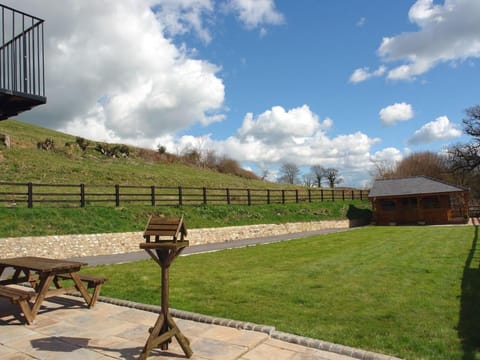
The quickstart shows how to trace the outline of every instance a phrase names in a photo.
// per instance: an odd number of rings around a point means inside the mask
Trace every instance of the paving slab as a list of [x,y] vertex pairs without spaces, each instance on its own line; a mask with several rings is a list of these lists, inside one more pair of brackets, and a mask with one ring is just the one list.
[[[69,359],[77,360],[138,359],[149,334],[149,329],[157,320],[159,308],[140,304],[135,308],[132,303],[126,301],[123,307],[120,300],[101,298],[94,308],[88,310],[80,296],[64,295],[45,300],[33,325],[25,325],[17,307],[0,298],[0,360],[16,360],[30,359],[44,360]],[[240,326],[238,322],[226,321],[235,327],[219,325],[226,319],[210,319],[202,315],[180,312],[172,309],[175,321],[182,332],[189,340],[193,355],[190,359],[205,360],[349,360],[354,358],[375,359],[394,359],[386,356],[364,352],[355,357],[328,351],[300,344],[299,338],[292,335],[293,342],[283,340],[289,337],[281,332],[278,339],[274,338],[273,328],[246,323]],[[151,352],[149,359],[176,359],[187,358],[174,338],[165,352],[157,349]],[[187,318],[198,318],[200,322]],[[175,313],[183,316],[175,318]]]

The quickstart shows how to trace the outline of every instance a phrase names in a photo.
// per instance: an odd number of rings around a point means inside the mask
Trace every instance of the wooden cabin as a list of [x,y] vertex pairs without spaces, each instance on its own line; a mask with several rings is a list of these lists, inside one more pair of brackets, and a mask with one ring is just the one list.
[[369,198],[372,204],[373,218],[374,223],[380,225],[435,224],[443,224],[462,223],[467,220],[468,212],[468,190],[462,187],[453,185],[434,179],[423,176],[394,179],[384,179],[375,181],[369,194]]

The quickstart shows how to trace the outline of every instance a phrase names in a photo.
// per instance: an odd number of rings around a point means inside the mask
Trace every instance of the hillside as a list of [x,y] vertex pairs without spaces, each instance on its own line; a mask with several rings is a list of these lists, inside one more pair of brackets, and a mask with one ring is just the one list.
[[[78,145],[76,137],[15,120],[0,121],[0,135],[9,135],[11,144],[10,148],[0,144],[0,181],[7,182],[27,182],[76,184],[81,182],[87,184],[115,184],[173,186],[191,186],[255,188],[274,188],[280,185],[223,173],[204,168],[197,167],[187,164],[177,156],[165,153],[161,154],[157,151],[122,145],[108,144],[86,140],[87,145],[84,150]],[[102,154],[99,149],[109,150],[126,148],[129,154],[125,157],[120,154],[115,157]],[[52,139],[55,147],[49,150],[37,149],[37,143],[44,144],[47,139]],[[255,177],[252,173],[242,170],[250,177]]]
[[[0,143],[0,182],[56,184],[142,185],[196,187],[268,189],[288,189],[287,185],[255,180],[183,164],[177,156],[156,151],[129,147],[127,157],[119,156],[114,158],[101,153],[97,146],[101,145],[103,149],[124,149],[125,145],[104,144],[84,140],[90,144],[82,149],[75,137],[29,124],[13,120],[0,121],[0,140],[4,134],[9,136],[11,144],[10,149]],[[84,208],[56,206],[35,206],[31,209],[10,203],[0,206],[0,238],[6,237],[139,231],[143,229],[146,220],[150,214],[173,216],[185,215],[189,228],[321,220],[370,217],[369,203],[365,201],[331,201],[324,202],[300,203],[246,206],[229,205],[163,206],[150,206],[138,205],[114,207],[112,203],[104,206],[88,206]],[[49,145],[47,139],[53,140],[54,148],[49,150],[38,149],[36,144]]]

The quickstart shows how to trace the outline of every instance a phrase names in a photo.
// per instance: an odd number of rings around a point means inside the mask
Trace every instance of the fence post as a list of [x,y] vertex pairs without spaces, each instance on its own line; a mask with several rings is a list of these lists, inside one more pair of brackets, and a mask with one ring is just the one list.
[[85,186],[84,184],[80,184],[80,207],[85,207]]
[[154,206],[155,206],[156,202],[155,195],[155,187],[153,184],[151,187],[151,205]]
[[312,201],[311,193],[311,189],[308,189],[308,202],[311,203]]
[[360,200],[363,200],[363,190],[360,190]]
[[282,189],[282,204],[285,204],[285,190]]
[[230,195],[230,189],[228,188],[226,188],[226,192],[227,204],[229,205],[231,204]]
[[345,201],[345,191],[346,190],[342,189],[342,201]]
[[270,205],[271,200],[270,189],[267,189],[267,204]]
[[116,207],[119,207],[120,205],[120,185],[116,184],[115,187],[115,201]]
[[183,198],[182,187],[180,186],[178,186],[178,202],[179,206],[182,206],[183,204]]
[[321,202],[325,201],[324,200],[324,193],[323,189],[319,190],[321,191]]
[[354,190],[352,190],[351,193],[351,200],[354,200],[355,195],[354,197],[355,193],[354,195]]
[[247,202],[248,206],[251,206],[251,193],[250,189],[247,189]]
[[331,190],[331,199],[333,203],[335,200],[335,191],[333,187]]
[[206,187],[204,187],[202,188],[203,194],[203,204],[206,205],[207,203],[207,192]]
[[33,206],[33,185],[30,181],[27,185],[28,198],[27,202],[28,204],[28,208],[32,208]]
[[298,205],[299,201],[299,193],[297,188],[295,191],[295,196],[296,202]]

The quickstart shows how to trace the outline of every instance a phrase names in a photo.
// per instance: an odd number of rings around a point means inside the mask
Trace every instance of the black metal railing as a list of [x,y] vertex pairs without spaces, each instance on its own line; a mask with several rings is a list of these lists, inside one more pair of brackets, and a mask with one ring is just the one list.
[[0,4],[0,29],[1,33],[0,56],[0,89],[13,93],[20,93],[34,96],[45,97],[45,74],[44,65],[45,61],[44,44],[44,20],[6,6]]

